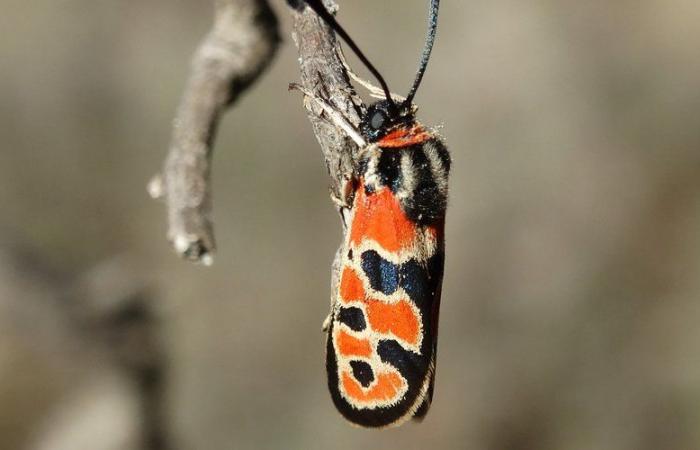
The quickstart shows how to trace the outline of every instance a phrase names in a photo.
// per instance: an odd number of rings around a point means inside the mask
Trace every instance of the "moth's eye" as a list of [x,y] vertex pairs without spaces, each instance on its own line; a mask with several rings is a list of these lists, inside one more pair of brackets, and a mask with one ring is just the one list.
[[380,129],[385,123],[387,119],[386,115],[381,111],[375,111],[372,116],[370,120],[370,127],[376,130]]

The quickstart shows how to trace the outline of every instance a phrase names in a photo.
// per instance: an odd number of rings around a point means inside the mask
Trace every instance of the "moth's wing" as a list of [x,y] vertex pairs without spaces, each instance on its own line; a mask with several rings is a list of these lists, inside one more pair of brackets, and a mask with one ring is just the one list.
[[[426,244],[421,238],[424,229],[407,218],[394,194],[385,187],[378,191],[368,193],[361,190],[356,196],[346,253],[342,255],[340,278],[338,282],[338,295],[327,338],[327,365],[329,388],[336,407],[347,419],[362,426],[381,427],[400,424],[414,416],[416,406],[425,400],[429,387],[432,366],[434,307],[429,307],[438,288],[434,284],[441,278],[442,260],[438,257],[432,265],[423,259],[426,252],[420,251],[408,259],[398,256],[404,249]],[[344,367],[344,376],[354,376],[347,366],[354,361],[360,361],[376,378],[378,385],[371,381],[360,390],[361,378],[348,381],[355,386],[350,393],[339,370]],[[363,314],[363,320],[355,320],[345,313],[350,310]],[[381,386],[386,390],[378,398],[371,392]],[[360,353],[353,345],[368,347]],[[342,346],[340,339],[341,333],[352,337],[344,337]],[[336,328],[339,336],[334,338]]]

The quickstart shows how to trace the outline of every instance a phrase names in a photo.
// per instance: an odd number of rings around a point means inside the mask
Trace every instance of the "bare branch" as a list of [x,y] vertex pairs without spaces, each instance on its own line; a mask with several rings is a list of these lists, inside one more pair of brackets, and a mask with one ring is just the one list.
[[212,147],[221,113],[241,95],[269,64],[278,46],[279,36],[276,17],[266,0],[215,0],[215,19],[212,29],[197,49],[192,61],[190,75],[176,115],[169,153],[165,162],[162,175],[156,175],[147,189],[153,198],[164,197],[168,211],[168,238],[180,255],[190,260],[211,264],[215,245],[211,216],[212,208],[210,178]]
[[[309,8],[304,6],[304,2],[289,2],[298,5],[293,11],[294,26],[293,31],[293,38],[300,56],[301,84],[304,92],[320,99],[320,101],[305,102],[307,113],[317,139],[322,149],[331,180],[332,195],[336,198],[342,198],[347,183],[351,178],[358,147],[346,130],[333,121],[323,104],[330,105],[337,111],[343,115],[345,120],[355,127],[359,125],[360,119],[358,112],[362,103],[351,85],[340,47],[335,35],[323,21]],[[337,5],[331,0],[325,0],[326,7],[331,11],[337,11]]]

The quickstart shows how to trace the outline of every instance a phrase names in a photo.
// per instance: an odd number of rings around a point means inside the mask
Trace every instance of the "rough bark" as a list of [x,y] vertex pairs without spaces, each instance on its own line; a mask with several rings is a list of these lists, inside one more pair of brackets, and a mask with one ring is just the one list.
[[[362,103],[351,85],[338,40],[333,32],[310,8],[305,7],[301,1],[299,6],[293,9],[294,28],[292,35],[298,49],[301,75],[301,86],[339,111],[352,125],[357,126],[360,120],[359,109]],[[337,198],[342,198],[345,182],[350,179],[353,169],[354,155],[358,147],[347,134],[330,120],[318,103],[304,99],[308,117],[312,125],[314,133],[321,147],[331,179],[331,192]],[[326,7],[332,12],[337,11],[337,6],[333,1],[325,0]]]

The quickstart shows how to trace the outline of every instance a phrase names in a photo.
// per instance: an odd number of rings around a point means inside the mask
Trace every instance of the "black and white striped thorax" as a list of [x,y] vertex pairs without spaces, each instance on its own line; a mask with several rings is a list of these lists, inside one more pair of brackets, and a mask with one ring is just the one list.
[[397,148],[383,148],[376,144],[371,144],[364,150],[358,167],[359,177],[363,182],[366,193],[373,193],[383,186],[388,187],[397,198],[408,217],[418,225],[428,226],[445,217],[448,191],[448,179],[451,161],[447,148],[436,135],[424,142]]

